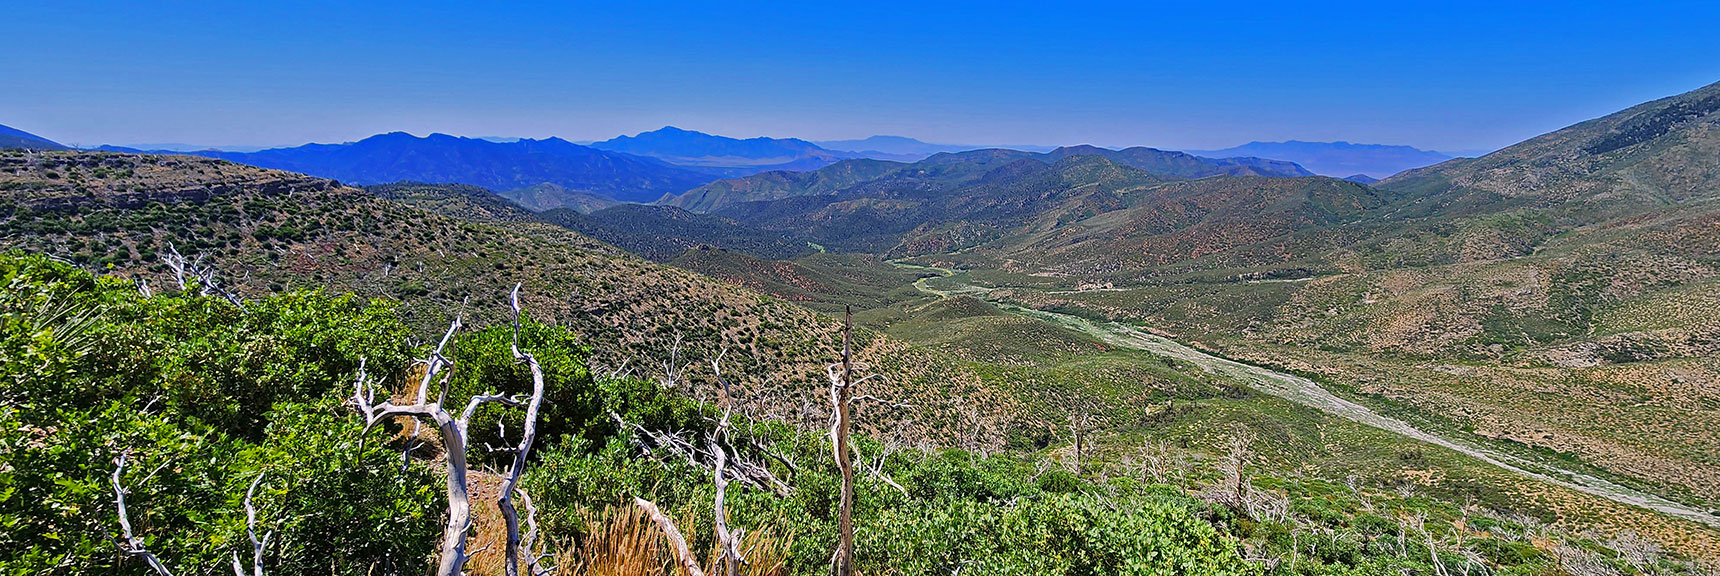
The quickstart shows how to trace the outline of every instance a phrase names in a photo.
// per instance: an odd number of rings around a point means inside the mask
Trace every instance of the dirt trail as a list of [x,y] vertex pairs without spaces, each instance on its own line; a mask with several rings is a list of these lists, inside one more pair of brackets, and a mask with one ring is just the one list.
[[[1492,449],[1446,438],[1417,428],[1402,421],[1376,413],[1366,407],[1335,395],[1309,379],[1214,356],[1172,340],[1114,322],[1101,323],[1070,315],[994,303],[1006,311],[1038,319],[1090,335],[1114,346],[1143,351],[1192,363],[1213,374],[1239,382],[1261,392],[1317,409],[1332,415],[1460,452],[1515,474],[1615,501],[1720,528],[1720,518],[1704,510],[1691,507],[1589,475],[1530,461]],[[926,277],[914,283],[921,291],[942,297],[958,294],[984,295],[991,289],[968,285],[947,289],[936,289],[928,286]],[[895,263],[901,267],[934,271],[945,277],[954,275],[952,270]]]

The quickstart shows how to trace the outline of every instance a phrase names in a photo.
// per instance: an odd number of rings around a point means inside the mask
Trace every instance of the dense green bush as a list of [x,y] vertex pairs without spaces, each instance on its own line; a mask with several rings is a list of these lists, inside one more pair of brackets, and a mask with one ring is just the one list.
[[[539,416],[538,429],[542,448],[567,436],[592,431],[587,440],[596,440],[603,429],[591,426],[595,420],[608,420],[586,363],[590,351],[574,334],[565,329],[522,319],[519,336],[521,349],[533,355],[539,363],[544,377],[545,394]],[[448,398],[449,406],[462,407],[474,395],[493,393],[530,396],[534,385],[529,368],[512,356],[513,331],[511,326],[499,325],[459,336],[452,345],[451,357],[455,362]],[[522,411],[495,404],[481,407],[470,425],[471,444],[475,446],[503,444],[497,433],[499,420],[517,435],[523,416]],[[507,443],[518,441],[517,436],[511,436]]]
[[[149,547],[180,573],[225,572],[231,551],[247,549],[241,500],[250,481],[265,473],[257,499],[264,529],[277,532],[267,562],[276,573],[366,573],[386,566],[414,572],[425,566],[438,530],[440,504],[435,479],[423,465],[401,469],[398,453],[376,442],[360,447],[360,424],[343,405],[359,358],[380,373],[402,373],[409,356],[405,329],[387,306],[361,304],[349,298],[298,293],[247,302],[244,311],[222,300],[175,294],[145,298],[129,283],[103,279],[42,257],[0,256],[0,469],[0,574],[88,573],[114,571],[118,525],[110,480],[116,456],[130,455],[122,477],[131,519]],[[141,561],[120,561],[120,573],[144,570]]]

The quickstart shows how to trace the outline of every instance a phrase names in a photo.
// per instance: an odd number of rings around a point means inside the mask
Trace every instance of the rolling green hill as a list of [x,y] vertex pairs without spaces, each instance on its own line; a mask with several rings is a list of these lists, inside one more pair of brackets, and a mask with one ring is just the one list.
[[[0,151],[0,239],[6,249],[45,253],[109,275],[133,279],[159,290],[176,284],[161,258],[173,249],[217,268],[221,283],[239,294],[255,296],[307,287],[401,301],[403,319],[427,339],[460,314],[475,326],[498,320],[508,288],[522,282],[527,306],[547,322],[571,327],[596,348],[597,369],[658,377],[676,344],[693,380],[708,386],[708,360],[726,348],[725,368],[737,374],[760,415],[795,421],[823,410],[824,365],[837,355],[839,323],[790,304],[680,270],[651,263],[558,226],[535,220],[476,189],[394,185],[365,192],[326,180],[203,158],[102,153],[31,153]],[[921,406],[912,428],[930,439],[983,422],[991,442],[999,443],[1011,400],[962,366],[910,348],[885,336],[863,335],[858,354],[891,378],[877,391]]]
[[1691,432],[1720,426],[1720,372],[1714,311],[1720,303],[1720,92],[1718,84],[1531,139],[1482,158],[1456,160],[1399,175],[1374,187],[1325,179],[1260,180],[1215,178],[1149,187],[1121,208],[1066,222],[1047,216],[1031,234],[1001,237],[955,254],[926,255],[919,261],[963,268],[997,299],[1033,307],[1136,322],[1248,361],[1309,373],[1382,407],[1413,414],[1475,440],[1582,462],[1632,482],[1709,507],[1720,506],[1720,445],[1714,436]]

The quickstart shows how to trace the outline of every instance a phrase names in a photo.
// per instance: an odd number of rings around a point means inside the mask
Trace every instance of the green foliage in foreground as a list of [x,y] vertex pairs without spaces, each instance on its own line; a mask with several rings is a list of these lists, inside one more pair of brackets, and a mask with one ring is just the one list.
[[[432,558],[444,508],[436,465],[418,460],[403,463],[389,430],[362,435],[360,418],[342,403],[361,358],[370,372],[403,381],[418,350],[390,306],[306,291],[247,302],[242,310],[223,301],[184,294],[142,296],[132,287],[38,257],[0,255],[0,574],[145,573],[142,562],[116,554],[117,520],[109,479],[115,456],[130,454],[122,478],[133,523],[149,547],[180,574],[226,573],[231,552],[247,549],[241,500],[249,482],[264,473],[257,501],[263,529],[276,531],[265,560],[269,574],[423,574]],[[1521,533],[1524,538],[1471,542],[1480,561],[1406,537],[1401,518],[1425,514],[1434,539],[1459,509],[1437,502],[1375,500],[1363,514],[1344,488],[1313,480],[1259,482],[1290,498],[1288,511],[1264,520],[1191,498],[1182,487],[1068,473],[1027,456],[905,449],[888,452],[876,442],[859,438],[860,462],[874,463],[900,487],[863,472],[857,494],[858,560],[865,573],[926,574],[1435,574],[1434,558],[1447,574],[1541,574],[1554,570],[1555,560],[1527,542],[1525,527],[1478,516],[1494,534]],[[684,515],[682,530],[698,549],[710,549],[710,473],[679,458],[647,459],[608,414],[651,430],[676,431],[699,443],[714,428],[716,410],[652,382],[593,379],[585,367],[586,348],[564,329],[526,322],[520,344],[543,361],[548,387],[541,450],[527,481],[552,542],[581,542],[591,513],[643,496]],[[787,497],[736,484],[729,493],[732,526],[792,528],[791,573],[823,574],[835,542],[837,476],[822,438],[775,423],[737,419],[733,448],[795,486]],[[460,336],[453,347],[457,375],[447,399],[458,406],[473,392],[529,390],[530,376],[510,356],[511,329],[499,325]],[[472,430],[491,430],[499,413],[482,415]]]
[[[361,357],[375,370],[403,373],[409,358],[404,329],[388,307],[312,293],[296,293],[248,303],[244,311],[218,299],[173,295],[144,298],[128,284],[101,279],[42,257],[0,257],[0,464],[0,574],[91,573],[108,570],[119,557],[113,543],[119,532],[110,475],[119,454],[130,454],[122,478],[132,522],[149,547],[180,573],[207,573],[227,566],[231,552],[246,546],[241,498],[256,475],[265,474],[256,499],[276,537],[269,556],[278,573],[359,572],[380,564],[419,572],[428,560],[424,543],[436,537],[439,503],[435,477],[424,466],[402,470],[398,453],[376,443],[360,446],[360,424],[339,402]],[[145,569],[139,561],[122,563],[130,573]]]

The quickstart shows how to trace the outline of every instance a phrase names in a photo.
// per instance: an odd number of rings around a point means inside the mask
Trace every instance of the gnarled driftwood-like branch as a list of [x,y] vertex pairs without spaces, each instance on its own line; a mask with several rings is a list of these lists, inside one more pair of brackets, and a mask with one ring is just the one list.
[[[507,522],[506,570],[509,576],[517,576],[522,553],[518,513],[512,501],[536,436],[536,421],[544,394],[543,371],[534,357],[520,350],[518,340],[520,309],[517,284],[510,296],[515,335],[511,349],[516,360],[526,363],[533,373],[534,387],[531,397],[483,394],[472,397],[456,418],[446,408],[447,385],[455,364],[443,352],[462,324],[457,317],[431,354],[421,362],[425,365],[425,373],[420,381],[412,404],[379,403],[375,400],[377,385],[366,375],[362,359],[352,401],[365,419],[365,434],[383,421],[402,416],[433,421],[438,427],[445,449],[448,502],[448,513],[437,571],[438,576],[457,576],[476,551],[469,553],[465,549],[466,535],[471,523],[471,506],[467,482],[468,466],[466,456],[471,418],[482,405],[494,403],[527,410],[522,440],[514,446],[500,451],[514,454],[515,458],[501,489],[498,504]],[[429,400],[431,382],[437,382],[442,391],[434,402]]]
[[[253,576],[264,576],[264,571],[262,565],[263,552],[272,536],[274,531],[267,532],[259,539],[256,532],[257,516],[253,501],[254,494],[264,477],[264,473],[259,473],[247,490],[243,503],[246,511],[247,521],[247,534],[251,543],[253,552],[252,556]],[[235,576],[245,576],[237,551],[233,551],[232,563]]]
[[662,530],[669,541],[676,558],[686,572],[691,576],[705,576],[689,548],[685,539],[669,518],[661,512],[655,504],[645,499],[635,497],[635,504]]
[[125,491],[122,486],[120,480],[122,472],[129,454],[122,453],[115,461],[115,469],[111,476],[111,481],[115,496],[119,520],[122,530],[123,541],[120,543],[121,551],[129,556],[141,557],[151,569],[161,576],[172,576],[172,572],[151,552],[147,549],[142,539],[135,535],[129,520],[125,499]]

